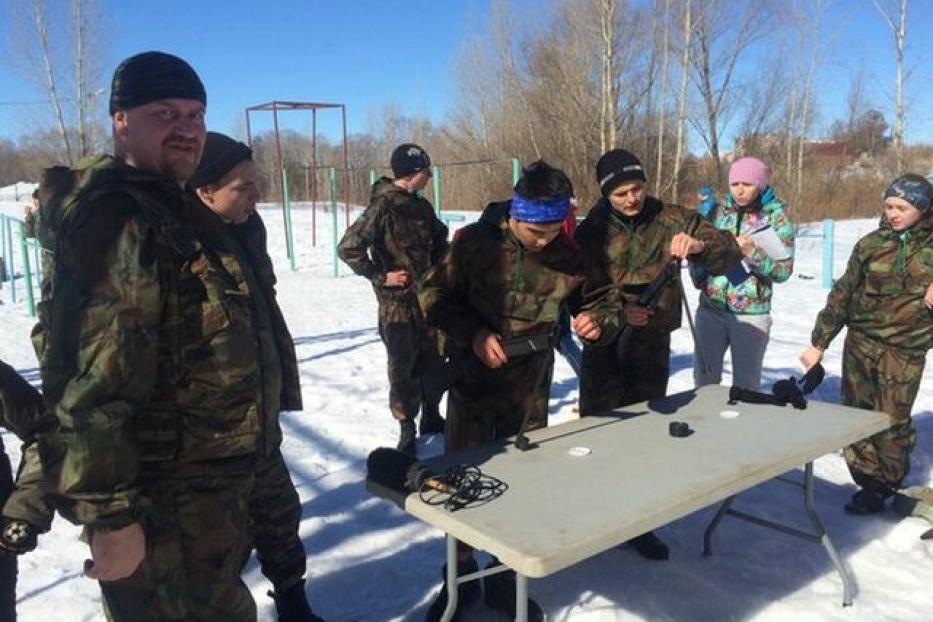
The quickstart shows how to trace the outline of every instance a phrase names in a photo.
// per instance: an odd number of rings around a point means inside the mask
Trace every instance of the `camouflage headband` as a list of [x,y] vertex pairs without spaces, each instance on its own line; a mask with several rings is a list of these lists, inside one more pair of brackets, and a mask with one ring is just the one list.
[[893,197],[897,197],[906,201],[923,213],[928,210],[933,200],[933,188],[929,182],[919,176],[911,175],[906,175],[893,180],[883,193],[883,200]]

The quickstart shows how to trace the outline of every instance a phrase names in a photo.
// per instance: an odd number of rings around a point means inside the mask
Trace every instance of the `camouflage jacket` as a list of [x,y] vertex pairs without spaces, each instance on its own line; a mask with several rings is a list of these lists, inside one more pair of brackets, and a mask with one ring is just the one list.
[[[378,297],[395,297],[407,295],[412,288],[417,289],[419,282],[433,265],[437,263],[448,247],[447,239],[448,229],[437,217],[428,201],[394,185],[390,179],[383,177],[373,185],[371,201],[364,213],[348,228],[338,246],[338,255],[355,273],[371,281]],[[410,286],[403,288],[388,288],[383,286],[385,272],[405,269],[411,276]]]
[[878,229],[859,240],[853,249],[844,274],[833,285],[824,308],[818,314],[811,337],[811,344],[825,350],[843,326],[885,345],[923,354],[933,346],[933,313],[924,304],[924,295],[933,278],[933,220],[928,216],[901,235],[894,231],[885,220]]
[[34,332],[47,410],[57,418],[57,429],[41,438],[46,477],[57,508],[68,520],[93,527],[118,527],[134,521],[147,510],[146,481],[192,475],[251,472],[258,451],[278,444],[278,427],[265,401],[274,392],[263,385],[282,386],[278,367],[264,368],[278,358],[266,348],[255,315],[256,280],[221,226],[207,232],[206,209],[172,180],[130,167],[110,156],[83,161],[75,171],[52,169],[43,182],[39,239],[54,255],[51,281],[43,287],[39,324]]
[[573,315],[585,309],[592,312],[604,332],[599,342],[611,340],[618,332],[619,305],[613,289],[589,277],[583,257],[578,250],[559,237],[541,251],[528,253],[510,229],[508,211],[511,204],[507,202],[489,204],[480,221],[464,228],[440,263],[428,273],[419,297],[427,322],[449,336],[459,348],[470,351],[474,336],[484,328],[504,337],[556,331],[560,308],[565,302]]
[[692,265],[690,272],[695,286],[701,290],[701,304],[732,313],[747,314],[761,314],[770,313],[773,284],[787,281],[793,273],[795,240],[793,224],[787,216],[782,202],[775,198],[773,190],[768,186],[761,195],[761,208],[753,210],[743,210],[734,204],[731,194],[727,196],[723,205],[719,206],[710,216],[715,228],[737,234],[749,234],[764,227],[771,227],[781,240],[788,254],[788,259],[775,260],[756,247],[747,261],[751,268],[748,277],[735,284],[726,275],[712,276],[699,265]]
[[[698,262],[711,274],[721,274],[729,271],[741,261],[742,254],[732,237],[719,231],[692,211],[676,205],[670,205],[648,196],[640,214],[633,218],[627,218],[614,210],[605,198],[599,200],[576,230],[575,237],[593,270],[603,278],[619,287],[624,302],[634,302],[639,295],[670,260],[670,242],[677,233],[686,232],[705,243],[706,247],[702,253],[691,257],[691,261]],[[673,281],[661,296],[655,311],[648,324],[650,328],[672,331],[680,327],[682,298],[679,285]]]
[[44,532],[50,528],[54,511],[43,492],[43,475],[36,441],[37,435],[50,426],[49,418],[45,416],[42,395],[13,369],[0,360],[0,426],[12,431],[23,443],[22,456],[14,487],[2,508],[2,516],[22,520]]

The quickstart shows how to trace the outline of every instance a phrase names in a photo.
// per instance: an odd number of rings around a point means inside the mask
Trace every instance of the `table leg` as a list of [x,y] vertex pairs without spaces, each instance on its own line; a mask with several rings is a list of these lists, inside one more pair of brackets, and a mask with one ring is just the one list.
[[731,505],[735,498],[735,494],[727,498],[721,505],[714,517],[709,524],[704,534],[703,556],[711,556],[711,542],[712,534],[718,526],[722,519],[729,510]]
[[516,572],[516,603],[515,622],[527,622],[528,618],[528,600],[527,577],[524,575]]
[[446,544],[447,561],[446,570],[447,604],[441,618],[441,622],[451,622],[458,606],[458,599],[459,593],[457,577],[457,541],[452,535],[446,535]]
[[843,606],[848,606],[852,604],[854,589],[852,577],[848,572],[813,507],[813,466],[811,461],[805,465],[804,489],[805,509],[808,517],[816,531],[816,535],[827,552],[843,583]]

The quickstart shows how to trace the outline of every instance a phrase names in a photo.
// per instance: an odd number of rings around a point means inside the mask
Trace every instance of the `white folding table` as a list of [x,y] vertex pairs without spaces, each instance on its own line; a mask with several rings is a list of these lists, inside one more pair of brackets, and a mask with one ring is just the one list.
[[[704,552],[709,555],[711,535],[726,514],[824,545],[843,582],[843,605],[852,601],[852,581],[813,508],[813,459],[889,427],[890,419],[883,413],[812,401],[805,410],[767,405],[728,402],[728,387],[709,386],[531,432],[527,438],[538,446],[523,453],[510,440],[425,460],[428,470],[439,474],[452,465],[473,464],[509,486],[503,495],[487,503],[454,511],[424,502],[417,492],[404,498],[404,511],[447,533],[447,581],[450,586],[510,568],[516,572],[516,620],[526,621],[527,577],[542,578],[709,505],[723,502],[704,535]],[[731,502],[737,493],[805,464],[803,482],[794,482],[802,489],[805,512],[816,531],[808,533],[731,509]],[[493,554],[503,566],[457,577],[456,540]],[[668,434],[671,421],[685,421],[694,432],[685,438]],[[457,589],[448,589],[448,607],[443,620],[449,620],[457,608]]]

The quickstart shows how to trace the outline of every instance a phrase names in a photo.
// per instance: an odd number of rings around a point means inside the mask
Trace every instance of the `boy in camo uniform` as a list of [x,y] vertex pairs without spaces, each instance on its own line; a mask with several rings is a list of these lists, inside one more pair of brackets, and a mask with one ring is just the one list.
[[[525,169],[510,201],[489,204],[479,222],[465,228],[438,266],[429,271],[419,297],[427,321],[451,340],[452,357],[475,357],[480,362],[449,388],[445,446],[448,451],[460,450],[517,434],[527,413],[529,430],[546,426],[550,381],[560,311],[564,303],[575,316],[572,327],[589,344],[617,334],[619,310],[610,288],[602,288],[602,296],[591,296],[584,313],[583,295],[601,285],[588,278],[583,257],[567,238],[559,236],[570,205],[572,186],[564,173],[539,160]],[[511,614],[515,611],[515,574],[509,571],[484,578],[485,603],[490,607]],[[548,336],[550,347],[521,357],[509,358],[502,341],[513,336]],[[480,586],[473,580],[458,587],[458,601],[463,608],[479,598]],[[458,557],[458,576],[478,570],[470,548],[461,545]],[[447,604],[447,588],[445,584],[428,612],[427,620],[439,620]],[[529,621],[542,619],[541,608],[529,599]]]
[[427,152],[417,145],[406,143],[395,148],[390,159],[394,179],[383,177],[373,185],[370,205],[345,233],[337,249],[338,256],[357,274],[370,280],[379,304],[378,316],[379,334],[387,350],[390,388],[389,402],[392,415],[400,424],[399,450],[414,455],[416,450],[415,437],[415,419],[421,409],[420,434],[443,433],[444,426],[437,404],[427,400],[421,378],[424,370],[441,364],[439,346],[434,331],[425,325],[417,300],[419,282],[446,250],[448,229],[436,216],[431,205],[418,194],[431,177],[431,163]]
[[933,274],[933,225],[930,218],[933,188],[922,176],[907,174],[894,180],[884,192],[884,214],[878,229],[859,240],[851,254],[845,274],[834,284],[823,310],[818,314],[811,338],[811,345],[802,352],[799,359],[807,370],[821,360],[825,349],[844,326],[848,328],[843,353],[841,399],[845,405],[887,412],[893,422],[889,429],[846,447],[844,453],[852,477],[861,488],[844,507],[847,512],[858,515],[871,514],[883,511],[886,499],[896,491],[910,469],[909,454],[916,441],[916,432],[909,416],[922,378],[927,352],[933,344],[933,303],[929,288]]

